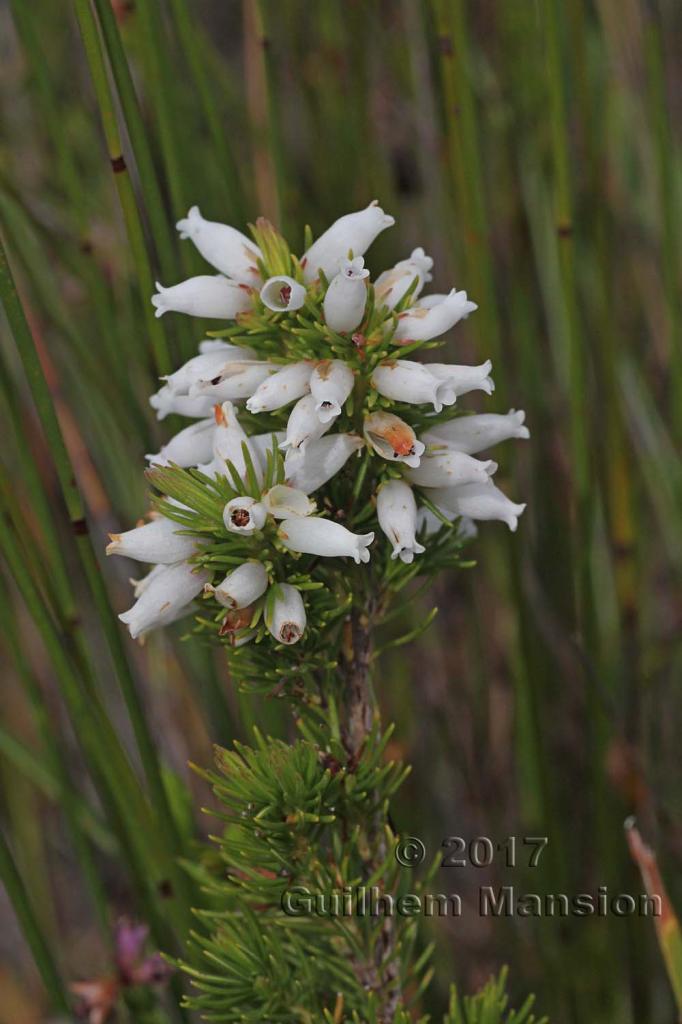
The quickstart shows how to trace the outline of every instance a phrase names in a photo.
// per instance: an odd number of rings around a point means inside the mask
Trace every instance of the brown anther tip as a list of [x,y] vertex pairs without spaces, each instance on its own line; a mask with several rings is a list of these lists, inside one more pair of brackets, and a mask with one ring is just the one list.
[[122,173],[126,170],[126,163],[123,155],[119,155],[111,158],[111,163],[112,169],[115,174]]
[[223,413],[222,405],[218,403],[214,407],[214,418],[217,425],[224,425],[225,421],[224,412]]

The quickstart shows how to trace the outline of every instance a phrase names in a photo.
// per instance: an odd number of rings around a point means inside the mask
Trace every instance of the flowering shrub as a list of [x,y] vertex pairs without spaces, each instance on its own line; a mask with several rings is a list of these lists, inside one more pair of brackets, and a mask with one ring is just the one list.
[[[498,463],[478,455],[505,439],[529,437],[523,413],[459,415],[457,399],[473,390],[492,394],[491,363],[469,366],[413,359],[418,350],[439,347],[446,332],[477,309],[462,290],[423,296],[423,288],[431,279],[432,260],[419,247],[371,283],[363,257],[376,236],[395,222],[374,202],[365,209],[340,218],[297,258],[271,224],[260,219],[252,230],[254,242],[233,228],[205,220],[196,206],[176,227],[220,273],[161,287],[152,299],[158,317],[169,311],[235,322],[200,343],[198,354],[169,376],[150,400],[160,420],[172,412],[195,420],[149,458],[148,478],[156,493],[153,521],[112,539],[107,551],[153,564],[151,572],[135,584],[135,605],[121,616],[135,638],[189,614],[203,594],[196,627],[238,652],[245,644],[304,644],[307,667],[328,658],[319,638],[341,624],[352,602],[372,593],[377,609],[385,610],[387,597],[414,577],[459,564],[461,548],[477,520],[501,519],[514,531],[525,505],[513,503],[492,482]],[[340,568],[339,557],[369,567],[363,573]]]
[[[252,229],[253,242],[231,227],[206,221],[195,206],[177,228],[220,273],[162,287],[152,299],[158,316],[170,311],[234,321],[199,344],[199,353],[166,378],[150,401],[160,419],[175,413],[195,420],[148,459],[154,506],[150,522],[113,537],[107,551],[151,564],[150,572],[134,583],[136,602],[121,618],[134,638],[193,613],[196,632],[226,646],[233,679],[250,690],[291,699],[302,738],[292,746],[256,735],[257,747],[217,751],[218,774],[206,774],[226,812],[217,851],[191,866],[213,905],[197,912],[205,927],[198,939],[205,960],[181,964],[197,993],[187,1004],[213,1019],[287,1021],[293,1019],[408,1024],[402,994],[428,983],[427,956],[412,957],[417,923],[405,918],[292,921],[280,900],[295,886],[324,891],[370,879],[388,893],[405,888],[405,876],[394,855],[387,805],[408,769],[385,758],[390,729],[382,730],[371,684],[374,628],[411,605],[399,596],[418,575],[428,579],[443,568],[463,566],[461,550],[480,520],[500,519],[514,531],[524,507],[508,499],[491,481],[498,464],[480,454],[505,439],[529,437],[523,413],[460,415],[456,401],[471,391],[493,392],[490,361],[474,367],[414,359],[418,350],[439,347],[446,332],[477,309],[464,292],[422,296],[433,262],[420,248],[371,283],[363,254],[393,219],[375,203],[339,219],[297,258],[271,224],[260,219]],[[432,613],[392,642],[406,642],[428,626]],[[449,1020],[461,1011],[454,995]]]

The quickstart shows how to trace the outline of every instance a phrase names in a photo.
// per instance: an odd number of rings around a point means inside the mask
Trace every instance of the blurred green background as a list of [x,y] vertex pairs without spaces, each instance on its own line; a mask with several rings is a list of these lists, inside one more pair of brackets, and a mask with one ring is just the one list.
[[[149,299],[153,279],[169,284],[205,269],[191,246],[180,245],[172,224],[196,202],[205,216],[243,228],[260,213],[271,218],[300,252],[306,223],[317,233],[336,217],[376,198],[398,220],[368,254],[373,275],[420,245],[436,260],[432,291],[465,288],[480,310],[453,333],[444,358],[464,363],[492,357],[497,390],[484,411],[524,408],[533,439],[502,453],[502,486],[529,506],[514,537],[500,524],[484,524],[471,549],[479,567],[442,580],[411,614],[417,619],[438,603],[441,616],[419,644],[385,655],[377,685],[386,720],[397,720],[394,750],[415,768],[392,813],[397,829],[423,838],[432,856],[446,836],[549,836],[539,867],[442,869],[437,888],[463,894],[464,917],[427,923],[424,938],[437,937],[436,977],[423,1009],[441,1010],[451,977],[472,990],[503,963],[510,964],[512,993],[537,992],[538,1008],[558,1024],[622,1024],[672,1020],[674,1010],[649,919],[485,919],[476,913],[479,884],[510,884],[535,892],[642,891],[628,857],[621,823],[632,812],[659,852],[673,900],[682,907],[681,602],[682,536],[682,311],[680,301],[680,73],[682,5],[671,0],[321,0],[317,3],[198,0],[12,0],[0,9],[2,136],[0,187],[2,233],[100,554],[108,531],[131,525],[146,508],[142,461],[170,431],[154,422],[147,401],[158,371],[194,352],[203,324],[173,315],[154,322]],[[112,661],[78,564],[51,459],[10,333],[3,330],[0,489],[4,511],[0,643],[4,661],[0,740],[2,824],[42,929],[65,978],[94,976],[106,962],[106,916],[126,910],[146,917],[160,912],[120,847],[108,808],[102,811],[87,768],[103,751],[92,692],[138,766],[116,653]],[[193,810],[173,776],[165,779],[184,842],[211,827],[199,810],[209,797],[185,763],[209,763],[212,742],[247,736],[251,723],[286,737],[293,728],[283,705],[234,693],[219,655],[166,633],[126,648],[155,748],[193,795]],[[2,903],[0,1022],[23,1024],[46,1020],[47,1003],[8,903]],[[106,585],[117,613],[130,602],[125,568],[105,565]],[[67,695],[78,678],[86,702]]]

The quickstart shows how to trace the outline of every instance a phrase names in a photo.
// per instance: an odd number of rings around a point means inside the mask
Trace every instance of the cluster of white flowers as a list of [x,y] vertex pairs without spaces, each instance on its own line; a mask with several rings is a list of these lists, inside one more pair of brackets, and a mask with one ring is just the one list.
[[[228,463],[246,480],[246,453],[252,471],[262,483],[274,443],[284,455],[284,481],[261,494],[233,498],[226,504],[223,517],[226,538],[235,533],[254,537],[253,555],[216,585],[209,571],[192,563],[202,542],[163,516],[112,539],[108,551],[155,565],[135,587],[136,604],[121,617],[134,637],[180,618],[202,591],[228,610],[227,625],[239,643],[249,640],[252,611],[263,600],[265,625],[277,642],[296,643],[306,628],[306,610],[300,592],[287,582],[271,578],[263,563],[263,531],[267,529],[280,551],[369,562],[374,533],[355,534],[333,518],[317,515],[310,495],[320,491],[360,451],[376,454],[376,521],[392,546],[392,557],[408,564],[425,551],[423,541],[445,521],[498,519],[514,530],[525,505],[512,502],[491,481],[498,464],[475,456],[505,439],[529,437],[522,413],[438,416],[469,391],[492,393],[491,362],[469,366],[401,358],[444,334],[478,307],[461,291],[421,296],[423,287],[431,278],[432,261],[420,248],[377,278],[371,290],[363,256],[378,234],[395,222],[376,203],[340,218],[311,245],[299,260],[288,256],[290,273],[268,274],[267,253],[233,227],[205,220],[195,206],[177,226],[219,274],[198,276],[159,291],[152,299],[158,317],[169,311],[236,322],[242,329],[225,340],[202,340],[197,355],[168,377],[150,401],[160,420],[172,412],[195,420],[147,460],[153,465],[196,468],[211,479],[226,475]],[[279,350],[258,348],[259,329],[249,330],[255,316],[283,339]],[[319,341],[300,359],[291,345],[311,319]],[[238,416],[243,407],[249,423],[266,413],[271,429],[247,434]],[[418,412],[416,429],[409,421],[411,406]],[[273,432],[272,415],[283,417]]]

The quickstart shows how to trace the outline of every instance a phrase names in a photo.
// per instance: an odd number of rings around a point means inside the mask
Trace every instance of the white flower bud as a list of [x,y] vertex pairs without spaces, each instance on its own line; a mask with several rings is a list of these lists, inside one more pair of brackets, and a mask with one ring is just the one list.
[[268,514],[263,504],[250,496],[240,496],[229,501],[226,505],[223,512],[223,520],[227,530],[234,533],[251,534],[263,528]]
[[178,394],[166,385],[161,388],[154,394],[150,396],[149,403],[156,411],[158,421],[163,420],[169,413],[194,418],[204,418],[212,413],[214,401],[211,397],[202,395],[192,396]]
[[246,404],[248,411],[254,413],[274,411],[295,401],[310,391],[309,383],[313,365],[307,361],[301,361],[284,366],[261,383]]
[[283,544],[290,550],[296,552],[329,557],[352,557],[357,564],[369,562],[370,557],[368,549],[374,538],[374,533],[359,535],[353,533],[340,524],[327,519],[313,517],[284,519],[277,534]]
[[442,488],[472,482],[486,483],[497,468],[497,464],[491,460],[483,461],[475,459],[462,452],[450,450],[428,454],[423,456],[418,467],[409,470],[407,476],[410,481],[418,486]]
[[317,400],[313,394],[308,394],[301,398],[292,409],[287,424],[286,436],[280,445],[281,450],[292,449],[303,449],[311,441],[318,439],[332,426],[334,417],[330,417],[325,423],[321,421],[317,411]]
[[422,247],[414,249],[409,258],[398,262],[393,268],[380,274],[374,285],[377,306],[385,305],[389,309],[393,309],[403,298],[416,279],[417,282],[410,296],[415,303],[425,283],[431,280],[431,275],[430,271],[433,265],[433,259],[425,254]]
[[342,433],[330,435],[308,443],[304,449],[290,449],[285,456],[285,477],[289,484],[307,494],[312,493],[330,480],[341,470],[352,453],[363,447],[363,440],[355,435]]
[[315,241],[303,256],[301,264],[306,282],[310,282],[319,276],[320,269],[328,279],[337,271],[339,260],[348,257],[349,251],[355,256],[363,256],[381,231],[395,223],[394,217],[388,215],[373,201],[363,210],[342,216]]
[[492,362],[488,359],[485,363],[475,366],[434,363],[427,364],[430,372],[444,382],[454,393],[457,398],[473,390],[481,390],[489,395],[493,393],[495,386],[490,374],[492,367]]
[[510,438],[521,438],[526,439],[530,437],[528,428],[524,425],[525,411],[510,410],[507,414],[482,414],[467,416],[461,416],[436,426],[422,436],[426,443],[434,446],[443,445],[472,455]]
[[190,386],[190,395],[210,397],[213,402],[234,401],[242,400],[253,395],[259,385],[271,375],[275,368],[271,363],[257,360],[253,361],[246,360],[226,363],[209,379],[198,379]]
[[417,507],[412,488],[402,480],[389,480],[380,487],[377,496],[377,514],[381,528],[393,545],[392,559],[399,557],[405,563],[412,563],[415,554],[423,553],[425,548],[416,541],[417,517]]
[[289,276],[283,275],[269,278],[262,287],[260,291],[261,300],[267,308],[276,312],[295,311],[303,306],[306,296],[306,291],[304,287]]
[[157,294],[152,296],[151,300],[156,309],[156,318],[161,317],[165,312],[172,311],[198,317],[225,319],[233,319],[239,314],[253,308],[252,291],[245,285],[231,281],[221,275],[200,275],[166,288],[156,281]]
[[394,359],[382,361],[375,369],[369,383],[382,395],[392,400],[414,404],[422,404],[431,403],[436,412],[440,412],[444,405],[453,405],[456,398],[454,390],[446,380],[441,379],[432,372],[429,365],[410,360]]
[[326,292],[323,304],[324,315],[327,326],[335,332],[349,332],[355,330],[363,319],[367,296],[366,280],[369,276],[369,270],[365,269],[363,257],[357,257],[352,260],[346,259],[341,260],[339,270],[332,279]]
[[119,615],[119,619],[127,625],[131,636],[135,639],[156,628],[167,625],[189,614],[191,602],[201,591],[210,578],[210,573],[205,570],[200,570],[185,561],[174,565],[165,565],[157,572],[150,574],[148,581],[134,605],[127,611]]
[[241,232],[230,226],[206,220],[202,217],[198,206],[193,206],[189,211],[187,217],[177,222],[176,227],[182,239],[190,238],[203,258],[222,273],[237,281],[252,285],[256,284],[260,278],[257,262],[262,255],[257,245]]
[[365,437],[375,452],[387,460],[402,462],[411,467],[419,467],[420,459],[425,449],[424,445],[416,436],[413,429],[401,419],[393,414],[381,411],[374,413],[366,418],[363,426]]
[[187,394],[194,383],[199,380],[212,378],[234,360],[240,363],[248,362],[256,358],[255,353],[251,350],[232,345],[221,347],[204,351],[190,359],[174,373],[161,378],[176,394]]
[[476,304],[469,301],[466,292],[453,290],[441,301],[431,306],[417,305],[399,314],[397,327],[392,341],[398,344],[408,344],[414,341],[426,341],[441,335],[478,308]]
[[182,525],[164,517],[159,516],[146,524],[120,534],[109,534],[110,542],[106,548],[106,555],[119,555],[143,562],[169,564],[184,560],[196,552],[197,538],[182,532]]
[[311,501],[304,492],[286,485],[279,485],[274,486],[261,497],[267,512],[276,519],[286,519],[294,516],[307,517],[315,510],[315,502]]
[[353,389],[355,380],[353,372],[349,366],[341,360],[321,360],[314,367],[310,380],[310,390],[316,401],[315,406],[318,417],[322,423],[331,423],[341,412],[343,406]]
[[261,562],[254,560],[248,560],[230,573],[225,578],[216,588],[207,583],[203,592],[212,594],[223,607],[234,609],[244,608],[252,604],[262,596],[268,585],[268,577],[265,569]]
[[512,532],[517,531],[518,519],[525,509],[527,505],[514,503],[490,480],[486,483],[469,483],[458,486],[440,487],[429,492],[429,497],[436,505],[457,515],[469,517],[474,520],[498,520],[506,523]]
[[273,591],[266,601],[265,614],[265,621],[266,627],[273,637],[279,642],[290,645],[300,640],[304,633],[307,621],[304,603],[300,593],[296,588],[289,584],[279,583],[274,586]]
[[172,463],[183,468],[193,467],[210,460],[213,450],[213,436],[215,428],[214,418],[201,420],[192,424],[179,432],[155,454],[148,454],[144,457],[153,465],[167,466]]

